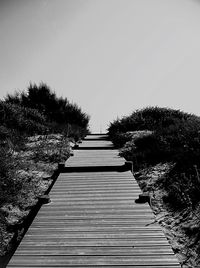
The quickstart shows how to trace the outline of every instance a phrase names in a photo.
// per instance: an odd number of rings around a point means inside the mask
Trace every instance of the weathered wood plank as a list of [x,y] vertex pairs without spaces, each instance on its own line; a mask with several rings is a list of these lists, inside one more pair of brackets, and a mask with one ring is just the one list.
[[76,258],[73,256],[62,256],[62,258],[59,256],[54,255],[54,256],[48,255],[50,256],[37,256],[37,259],[33,256],[27,256],[25,259],[24,256],[17,256],[17,254],[11,263],[14,265],[18,265],[20,264],[25,265],[29,265],[33,264],[42,266],[48,264],[49,266],[53,265],[57,265],[59,267],[64,267],[67,265],[72,265],[70,266],[79,265],[118,265],[134,265],[147,265],[150,263],[154,265],[160,265],[164,263],[167,264],[172,264],[172,265],[176,264],[176,259],[172,257],[173,258],[169,258],[169,257],[165,255],[157,256],[143,256],[142,258],[139,256],[122,256],[124,257],[118,256],[76,256]]
[[[111,268],[126,268],[124,267],[131,268],[164,268],[180,268],[180,265],[166,265],[168,264],[162,265],[163,264],[159,265],[133,265],[122,265],[124,266],[119,265],[115,266],[109,265],[92,265],[88,266],[82,265],[80,266],[79,264],[78,266],[74,265],[73,268],[92,268]],[[25,268],[30,268],[41,267],[42,266],[22,265],[21,264],[18,266],[14,265],[8,266],[14,268],[20,268],[18,267]],[[63,266],[51,265],[52,266],[48,265],[48,266],[44,265],[43,267],[54,268],[62,267]],[[73,267],[71,266],[65,265],[64,267]]]
[[86,238],[92,238],[96,239],[101,238],[107,238],[105,239],[112,238],[116,239],[118,238],[122,239],[120,238],[140,239],[144,239],[145,240],[149,238],[157,238],[155,239],[163,238],[165,234],[160,233],[150,232],[143,232],[139,233],[122,231],[114,232],[65,232],[48,232],[44,231],[43,233],[37,233],[39,232],[32,233],[28,233],[26,236],[27,239],[33,239],[33,240],[37,239],[41,240],[46,238],[48,235],[48,238],[56,239],[59,238],[59,240],[62,240],[70,238],[79,238],[77,239]]
[[36,241],[25,236],[23,240],[23,242],[27,244],[28,245],[52,245],[57,246],[55,245],[72,246],[148,246],[146,245],[153,246],[159,246],[168,245],[167,241],[162,237],[153,238],[149,237],[144,237],[140,238],[138,237],[134,239],[135,238],[107,238],[109,239],[103,238],[60,238],[62,239],[54,237],[56,238],[47,239],[47,237],[43,239],[38,238]]
[[[60,209],[60,211],[59,211],[56,209],[52,209],[51,212],[54,215],[61,215],[62,217],[63,213],[65,215],[85,215],[92,214],[90,215],[100,214],[105,215],[103,214],[116,215],[114,214],[121,215],[141,215],[142,218],[145,215],[152,215],[149,211],[141,210],[136,210],[134,214],[132,209],[111,209],[91,209],[83,210],[79,209],[75,210],[75,209],[70,210],[64,209]],[[38,216],[42,216],[46,215],[49,216],[48,212],[46,211],[41,211]]]
[[65,256],[70,255],[74,255],[101,256],[101,255],[106,256],[122,256],[126,255],[137,256],[165,255],[169,256],[174,255],[170,248],[168,247],[161,247],[163,248],[157,247],[123,247],[75,247],[57,246],[55,247],[50,245],[48,246],[29,246],[31,247],[21,245],[20,247],[20,251],[18,251],[17,255],[37,255],[41,256],[46,255],[61,255]]
[[[46,227],[44,228],[40,227],[42,234],[47,234],[54,235],[70,233],[72,235],[75,231],[77,235],[80,235],[85,232],[86,233],[92,233],[93,235],[96,233],[103,233],[105,234],[110,233],[115,233],[117,232],[119,234],[124,233],[128,234],[133,233],[133,232],[138,234],[138,236],[143,235],[156,235],[163,236],[163,232],[160,230],[154,229],[150,230],[134,228],[117,228],[111,227],[97,228],[93,227],[89,228],[69,228],[59,227],[61,228],[55,227],[50,228]],[[35,235],[35,236],[39,235],[38,233],[39,229],[37,228],[31,228],[31,229],[27,235]]]
[[144,226],[147,224],[155,223],[154,222],[154,220],[148,218],[144,219],[139,218],[131,219],[112,218],[104,219],[70,219],[72,220],[64,219],[52,219],[50,222],[47,217],[42,219],[40,218],[36,218],[33,223],[48,223],[56,226],[57,225],[62,226],[60,225],[69,226],[75,226],[79,225],[83,226],[88,225],[130,225],[139,225]]

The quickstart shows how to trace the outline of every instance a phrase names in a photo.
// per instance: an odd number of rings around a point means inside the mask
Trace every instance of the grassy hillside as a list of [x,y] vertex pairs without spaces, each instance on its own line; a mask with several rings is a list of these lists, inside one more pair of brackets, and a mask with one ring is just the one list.
[[[168,195],[165,202],[169,202],[174,208],[179,209],[186,206],[190,206],[195,207],[200,200],[200,177],[199,173],[200,165],[200,118],[194,115],[167,108],[151,107],[147,107],[147,108],[133,112],[130,116],[126,116],[111,123],[109,127],[109,134],[115,145],[122,148],[121,153],[126,159],[133,161],[135,171],[141,170],[143,168],[152,166],[162,162],[162,163],[169,162],[173,164],[168,176],[160,182],[167,191]],[[135,134],[140,130],[140,135]]]
[[6,103],[18,105],[18,106],[36,110],[45,117],[50,131],[58,132],[65,131],[68,135],[77,135],[81,136],[86,134],[88,130],[89,116],[80,109],[76,103],[70,103],[66,98],[58,97],[46,84],[42,83],[37,86],[36,84],[31,84],[26,91],[16,92],[12,95],[8,94],[5,99]]
[[12,95],[7,95],[4,100],[0,100],[0,256],[7,254],[11,249],[13,238],[18,239],[23,231],[23,223],[31,210],[38,201],[39,196],[45,193],[52,182],[52,175],[56,168],[58,163],[67,159],[70,154],[70,142],[75,142],[84,137],[88,131],[89,116],[85,113],[75,103],[70,103],[67,99],[59,98],[56,95],[48,86],[43,83],[39,85],[30,85],[27,91],[17,92]]
[[[88,131],[89,116],[84,113],[76,104],[69,103],[67,99],[59,98],[56,95],[48,86],[42,83],[39,86],[35,85],[30,85],[27,91],[17,92],[13,95],[9,94],[5,99],[0,101],[0,179],[0,205],[10,200],[17,188],[20,188],[20,182],[17,180],[15,175],[18,164],[14,156],[20,152],[26,149],[25,143],[26,144],[29,136],[37,135],[41,135],[45,136],[52,133],[58,133],[69,140],[70,138],[76,141],[84,136]],[[36,149],[40,151],[37,155],[38,160],[43,155],[42,150],[45,139],[43,141]]]

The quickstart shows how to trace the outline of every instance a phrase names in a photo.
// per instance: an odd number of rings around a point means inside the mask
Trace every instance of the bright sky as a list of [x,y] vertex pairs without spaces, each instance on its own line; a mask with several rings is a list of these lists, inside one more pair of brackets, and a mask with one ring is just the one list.
[[110,121],[132,112],[133,110],[151,105],[164,106],[180,109],[200,115],[200,0],[33,0],[0,0],[0,98],[19,89],[23,90],[27,88],[30,81],[37,84],[41,81],[46,83],[60,96],[66,97],[71,101],[76,102],[83,110],[91,115],[91,128],[93,132],[105,131]]

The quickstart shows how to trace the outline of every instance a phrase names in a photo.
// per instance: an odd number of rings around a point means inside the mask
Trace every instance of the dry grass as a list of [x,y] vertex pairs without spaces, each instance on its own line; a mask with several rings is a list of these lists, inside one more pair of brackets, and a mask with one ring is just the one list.
[[[14,150],[7,161],[12,159],[13,166],[12,167],[12,174],[6,173],[7,178],[4,177],[4,180],[9,182],[9,191],[5,196],[5,191],[0,206],[0,254],[1,256],[7,253],[10,249],[12,239],[14,235],[14,231],[8,231],[8,227],[22,224],[29,214],[31,210],[38,202],[38,197],[46,192],[52,182],[52,175],[57,168],[57,164],[62,161],[64,161],[69,157],[70,147],[70,141],[62,135],[36,135],[38,136],[29,137],[27,142],[21,151],[15,152]],[[5,188],[8,188],[6,184]]]

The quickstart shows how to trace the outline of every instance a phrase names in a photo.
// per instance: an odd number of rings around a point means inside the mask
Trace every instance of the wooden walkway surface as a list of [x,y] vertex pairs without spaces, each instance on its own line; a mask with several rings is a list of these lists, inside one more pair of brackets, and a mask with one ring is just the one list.
[[[80,145],[80,149],[74,151],[74,156],[69,159],[66,163],[66,167],[83,166],[88,166],[97,167],[96,171],[70,172],[60,174],[50,193],[51,203],[43,205],[26,234],[7,267],[14,268],[25,267],[29,268],[38,267],[102,267],[106,268],[127,267],[142,268],[146,267],[153,268],[176,268],[180,267],[163,233],[158,224],[151,224],[154,220],[153,214],[148,204],[136,204],[135,200],[141,192],[131,172],[129,171],[120,172],[115,170],[116,166],[124,165],[124,159],[118,156],[118,151],[113,149],[111,141],[107,141],[105,135],[89,135]],[[114,170],[104,171],[97,168],[103,166],[112,166]]]

